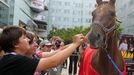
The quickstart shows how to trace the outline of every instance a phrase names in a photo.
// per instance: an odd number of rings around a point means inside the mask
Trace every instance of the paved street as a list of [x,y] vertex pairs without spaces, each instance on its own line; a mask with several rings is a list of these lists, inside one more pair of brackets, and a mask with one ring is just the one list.
[[[70,75],[68,73],[68,69],[69,68],[65,69],[63,67],[61,75]],[[78,72],[78,71],[77,70],[77,72]],[[78,75],[78,74],[77,73],[77,75]]]
[[[62,71],[61,75],[70,75],[68,74],[69,62],[69,58],[68,60],[68,64],[67,62],[68,65],[66,69],[62,68]],[[78,71],[77,71],[77,75],[78,75]],[[80,68],[76,69],[78,70]]]
[[61,75],[68,75],[68,72],[67,74],[68,70],[66,69],[62,69],[62,71]]

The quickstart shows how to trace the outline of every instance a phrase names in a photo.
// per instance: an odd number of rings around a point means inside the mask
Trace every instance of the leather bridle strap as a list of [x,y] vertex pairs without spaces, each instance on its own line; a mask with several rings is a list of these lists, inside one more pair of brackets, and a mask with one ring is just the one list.
[[107,47],[107,42],[108,38],[107,38],[109,33],[115,30],[116,29],[116,25],[115,25],[110,28],[108,28],[104,27],[104,25],[98,21],[94,21],[93,25],[96,25],[100,27],[104,32],[106,38],[104,42],[105,42],[105,48],[103,47],[105,50]]
[[96,21],[92,24],[100,26],[105,33],[109,33],[115,30],[116,29],[116,25],[115,25],[110,28],[103,27],[105,26],[98,21]]

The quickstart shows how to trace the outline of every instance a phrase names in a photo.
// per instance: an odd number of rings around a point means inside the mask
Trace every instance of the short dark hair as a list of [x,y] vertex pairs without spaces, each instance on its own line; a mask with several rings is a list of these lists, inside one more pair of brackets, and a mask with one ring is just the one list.
[[9,26],[4,29],[3,30],[3,31],[0,37],[0,45],[1,49],[5,51],[6,52],[13,52],[15,48],[15,45],[17,45],[19,41],[19,39],[21,36],[26,34],[26,33],[25,29],[20,27],[14,26]]

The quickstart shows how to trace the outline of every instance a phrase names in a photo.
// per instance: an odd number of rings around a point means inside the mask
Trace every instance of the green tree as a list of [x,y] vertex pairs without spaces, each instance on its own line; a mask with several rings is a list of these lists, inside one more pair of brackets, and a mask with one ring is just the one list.
[[[91,29],[91,25],[89,25],[89,27],[84,28],[83,26],[71,28],[66,28],[68,29],[63,28],[61,29],[53,28],[50,32],[48,36],[48,40],[49,39],[53,36],[58,36],[62,38],[65,42],[70,42],[71,39],[72,41],[72,36],[77,35],[75,34],[83,33],[81,34],[86,35]],[[120,33],[121,35],[122,30],[121,26],[120,28],[121,22],[120,21],[116,21],[116,31],[119,37]]]
[[121,28],[121,21],[117,20],[116,23],[116,31],[118,36],[120,36],[120,35],[122,32],[123,28]]
[[49,36],[48,34],[48,39],[49,39],[53,36],[58,36],[62,38],[65,42],[71,42],[69,41],[73,38],[71,37],[77,34],[82,33],[84,35],[85,35],[90,31],[91,27],[90,26],[86,28],[82,28],[84,27],[82,26],[78,27],[70,28],[65,29],[65,28],[60,29],[54,28],[51,30]]

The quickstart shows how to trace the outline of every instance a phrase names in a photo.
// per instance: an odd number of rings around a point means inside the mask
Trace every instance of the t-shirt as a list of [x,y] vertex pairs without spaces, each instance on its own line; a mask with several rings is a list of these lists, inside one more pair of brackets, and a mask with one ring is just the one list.
[[[42,56],[42,52],[41,51],[41,55],[39,51],[40,57],[38,54],[34,54],[33,57],[34,61],[35,59],[39,60]],[[34,74],[35,75],[45,75],[46,72],[45,71],[41,71],[41,72],[36,71]]]
[[[90,47],[91,46],[87,47],[84,53],[83,58],[81,62],[79,71],[79,75],[101,75],[92,67],[91,63],[93,55],[95,50],[90,48]],[[124,66],[124,71],[123,69],[122,75],[126,75],[126,66]]]
[[119,50],[126,50],[124,51],[128,50],[128,44],[124,43],[121,43],[119,47]]
[[8,54],[9,55],[4,55],[0,60],[0,75],[33,75],[39,62],[39,60],[35,59],[31,59],[25,56],[18,55]]

